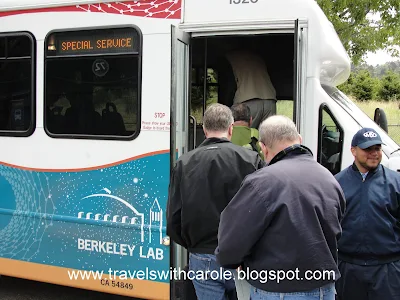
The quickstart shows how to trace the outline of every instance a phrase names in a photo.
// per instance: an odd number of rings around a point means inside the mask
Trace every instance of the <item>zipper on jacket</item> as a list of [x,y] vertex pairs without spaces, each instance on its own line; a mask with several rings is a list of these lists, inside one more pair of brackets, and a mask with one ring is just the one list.
[[361,176],[362,182],[365,182],[365,178],[359,171],[359,176]]
[[363,176],[363,175],[360,171],[359,174],[362,178],[362,182],[366,182],[365,181],[370,174],[369,175],[369,171],[367,175],[368,176]]

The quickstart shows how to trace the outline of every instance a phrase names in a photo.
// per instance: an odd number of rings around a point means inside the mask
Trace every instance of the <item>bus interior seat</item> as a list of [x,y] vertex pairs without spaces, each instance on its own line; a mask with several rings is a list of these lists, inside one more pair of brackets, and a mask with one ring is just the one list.
[[336,131],[329,131],[325,125],[323,126],[322,143],[322,165],[328,169],[334,174],[338,173],[338,170],[340,170],[340,161],[341,157],[340,148],[340,132]]
[[327,161],[328,163],[328,168],[334,175],[338,173],[340,170],[340,166],[341,152],[333,154]]

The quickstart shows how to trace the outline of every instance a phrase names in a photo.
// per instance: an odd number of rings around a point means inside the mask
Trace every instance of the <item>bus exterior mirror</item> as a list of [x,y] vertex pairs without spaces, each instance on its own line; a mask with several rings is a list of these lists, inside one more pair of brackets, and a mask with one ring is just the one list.
[[400,173],[400,148],[393,152],[392,152],[389,158],[388,167],[390,169]]
[[378,124],[387,134],[388,132],[388,124],[386,115],[383,109],[379,108],[377,108],[375,109],[374,118],[374,122]]

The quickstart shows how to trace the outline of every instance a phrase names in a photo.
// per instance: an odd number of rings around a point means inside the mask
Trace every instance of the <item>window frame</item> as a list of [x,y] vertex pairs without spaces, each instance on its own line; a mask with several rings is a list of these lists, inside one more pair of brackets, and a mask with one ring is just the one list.
[[[45,37],[44,42],[43,84],[44,86],[43,101],[43,128],[47,135],[52,138],[71,139],[107,140],[131,141],[137,138],[141,131],[141,120],[142,98],[142,66],[143,44],[143,36],[142,32],[138,26],[131,24],[124,24],[120,25],[109,26],[87,27],[67,28],[50,30]],[[138,96],[137,103],[137,114],[136,118],[137,122],[135,133],[128,136],[103,135],[77,134],[74,133],[70,134],[65,134],[53,133],[48,130],[46,121],[47,85],[47,61],[52,59],[67,58],[104,57],[110,56],[114,57],[119,56],[137,56],[138,62],[138,75],[137,92]],[[62,56],[47,57],[47,41],[50,36],[55,33],[63,33],[68,32],[72,33],[82,31],[105,30],[109,30],[111,29],[132,29],[136,31],[138,35],[140,44],[138,50],[139,54],[125,53],[109,53],[87,54],[82,54]]]
[[[19,137],[27,137],[31,136],[34,132],[36,128],[36,88],[37,78],[36,74],[37,66],[37,41],[33,33],[29,31],[18,31],[14,32],[0,32],[0,38],[9,37],[25,36],[28,37],[31,43],[30,59],[31,61],[31,81],[30,98],[31,109],[30,113],[31,117],[29,126],[26,131],[16,130],[4,130],[0,129],[0,136]],[[7,56],[4,57],[0,57],[0,61],[7,61]],[[22,56],[21,59],[29,59],[24,56]],[[12,57],[12,59],[18,59],[18,57]]]
[[[317,161],[322,167],[322,160],[321,162],[322,156],[322,137],[321,133],[323,121],[323,112],[325,111],[331,118],[335,124],[336,128],[339,130],[340,134],[338,143],[340,148],[340,157],[337,163],[339,164],[340,168],[339,167],[339,172],[341,171],[341,167],[343,159],[343,152],[344,136],[345,132],[343,128],[326,103],[322,103],[319,108],[318,125],[318,132],[317,157]],[[328,169],[331,173],[331,170],[327,168],[327,171]]]

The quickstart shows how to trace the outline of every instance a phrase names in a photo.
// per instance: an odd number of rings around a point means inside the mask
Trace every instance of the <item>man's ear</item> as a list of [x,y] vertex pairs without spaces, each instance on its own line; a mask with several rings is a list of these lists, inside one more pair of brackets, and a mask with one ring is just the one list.
[[299,139],[301,145],[302,143],[302,137],[299,133]]
[[233,125],[232,123],[228,129],[228,136],[230,140],[233,134]]
[[203,124],[203,131],[206,138],[208,138],[208,134]]
[[252,116],[250,116],[249,127],[251,127],[253,121]]
[[356,157],[357,155],[357,151],[356,147],[351,147],[351,151],[353,156]]
[[265,145],[260,140],[259,142],[261,149],[262,152],[264,157],[264,161],[266,161],[268,155],[268,151]]

